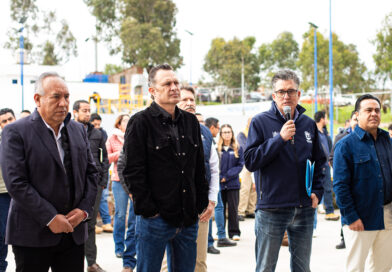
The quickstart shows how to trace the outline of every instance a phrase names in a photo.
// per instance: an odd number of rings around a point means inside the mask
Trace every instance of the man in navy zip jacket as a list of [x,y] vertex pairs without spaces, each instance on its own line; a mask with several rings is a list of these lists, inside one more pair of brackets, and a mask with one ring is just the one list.
[[[255,179],[258,198],[255,223],[256,241],[256,271],[274,271],[277,263],[280,247],[284,233],[287,230],[291,255],[291,271],[310,271],[310,257],[312,244],[313,224],[315,209],[323,195],[322,182],[323,176],[322,167],[326,159],[320,143],[315,122],[303,114],[305,109],[297,104],[300,96],[299,85],[299,79],[295,73],[289,70],[281,70],[272,79],[272,84],[274,89],[272,106],[270,110],[259,114],[254,117],[250,125],[246,148],[244,156],[246,168],[255,173]],[[305,183],[306,163],[308,159],[315,163],[311,195],[308,196]],[[291,120],[286,120],[283,107],[288,105],[291,109]]]

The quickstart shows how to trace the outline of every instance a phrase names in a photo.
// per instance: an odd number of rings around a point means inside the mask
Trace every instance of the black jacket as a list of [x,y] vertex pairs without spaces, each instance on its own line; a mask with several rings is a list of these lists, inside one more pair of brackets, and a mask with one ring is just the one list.
[[[176,108],[176,117],[173,121],[154,101],[149,108],[135,114],[130,120],[125,135],[124,149],[126,160],[126,165],[123,173],[125,181],[133,197],[135,214],[150,217],[158,213],[170,224],[174,226],[189,226],[197,222],[199,216],[208,205],[208,183],[205,178],[204,157],[199,123],[194,115]],[[174,122],[178,130],[178,138],[173,137],[172,128]],[[179,141],[180,153],[176,153],[176,141]]]
[[344,129],[335,136],[334,143],[328,159],[331,166],[333,166],[333,160],[334,154],[336,143],[340,141],[343,138],[349,134],[350,134],[350,130],[346,129]]
[[108,179],[108,171],[109,165],[107,152],[105,142],[106,144],[106,139],[104,134],[102,130],[97,129],[96,130],[92,124],[88,123],[87,130],[87,135],[90,145],[91,152],[95,163],[100,175],[99,174],[98,186],[107,187]]
[[120,182],[125,192],[129,195],[130,193],[128,188],[124,180],[123,171],[125,167],[125,162],[126,164],[124,151],[123,149],[120,153],[117,163],[117,170]]

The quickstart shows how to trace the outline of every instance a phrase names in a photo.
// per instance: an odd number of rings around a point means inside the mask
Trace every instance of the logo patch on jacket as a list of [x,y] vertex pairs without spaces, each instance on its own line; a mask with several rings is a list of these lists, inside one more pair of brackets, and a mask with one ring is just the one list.
[[304,131],[305,136],[306,140],[308,143],[312,143],[311,135],[308,131]]

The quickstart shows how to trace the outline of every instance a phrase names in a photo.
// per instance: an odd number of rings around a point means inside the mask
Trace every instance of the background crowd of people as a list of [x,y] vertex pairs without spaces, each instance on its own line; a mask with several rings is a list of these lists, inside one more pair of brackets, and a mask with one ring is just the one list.
[[[135,230],[136,220],[131,195],[126,185],[122,174],[125,164],[123,149],[125,132],[130,116],[126,114],[122,114],[117,117],[113,126],[113,130],[108,132],[102,128],[102,118],[96,113],[91,113],[89,103],[84,100],[77,100],[73,106],[73,117],[75,121],[83,124],[86,128],[91,149],[96,165],[100,165],[101,178],[98,184],[97,196],[91,218],[88,222],[88,228],[89,238],[85,245],[85,253],[88,266],[86,271],[106,271],[97,264],[97,250],[95,240],[95,234],[108,233],[113,233],[113,239],[115,247],[115,256],[123,259],[124,272],[127,268],[134,269],[136,265],[136,247]],[[217,227],[216,239],[212,232],[212,218],[208,229],[208,244],[206,252],[213,254],[220,254],[219,250],[214,247],[214,241],[217,240],[217,247],[235,246],[241,234],[239,221],[243,221],[247,218],[254,218],[254,213],[256,198],[254,182],[250,172],[245,169],[243,154],[245,147],[248,128],[251,117],[246,128],[235,137],[235,133],[229,124],[220,125],[218,120],[212,116],[205,120],[201,120],[200,124],[205,124],[214,137],[214,143],[212,147],[212,152],[216,152],[219,162],[219,195],[215,208],[215,219]],[[9,204],[11,199],[2,181],[2,190],[0,194],[2,205],[2,249],[2,271],[6,270],[7,245],[4,245],[6,220],[8,213]],[[0,111],[1,128],[17,120],[12,109],[5,108]],[[25,118],[32,113],[26,110],[20,114],[19,118]],[[114,206],[110,210],[111,203],[111,197],[114,201]],[[238,207],[242,208],[240,213]]]
[[[83,271],[86,257],[89,272],[106,271],[98,264],[95,234],[113,231],[114,255],[123,260],[123,272],[146,271],[207,271],[207,253],[221,254],[214,246],[213,216],[217,227],[217,247],[236,246],[241,240],[240,222],[248,218],[255,218],[256,271],[275,271],[281,244],[289,246],[292,271],[310,271],[310,255],[317,222],[317,208],[322,202],[326,220],[337,220],[341,217],[334,213],[333,190],[341,211],[342,221],[341,242],[336,248],[348,248],[346,271],[363,271],[369,251],[369,266],[372,271],[388,271],[392,265],[387,256],[392,239],[392,142],[387,132],[380,129],[381,104],[377,97],[366,94],[358,98],[347,127],[338,134],[333,144],[328,135],[325,112],[316,112],[313,119],[303,114],[305,109],[299,105],[299,77],[290,70],[279,71],[272,79],[274,91],[270,110],[249,118],[242,132],[236,133],[230,124],[220,124],[218,119],[196,113],[195,92],[192,87],[181,87],[170,65],[164,64],[153,68],[149,75],[149,90],[154,99],[150,106],[134,115],[122,114],[118,116],[109,135],[101,126],[102,120],[98,114],[92,114],[88,101],[79,100],[74,103],[72,113],[69,113],[69,90],[63,79],[55,73],[45,73],[38,77],[34,99],[38,108],[32,113],[24,110],[18,122],[11,108],[0,109],[1,144],[0,215],[0,271],[5,271],[8,244],[12,245],[17,271]],[[110,212],[107,195],[111,189],[114,200],[114,214]],[[331,166],[335,172],[332,188]],[[98,213],[103,221],[97,225]],[[109,178],[108,171],[111,164],[112,170]]]

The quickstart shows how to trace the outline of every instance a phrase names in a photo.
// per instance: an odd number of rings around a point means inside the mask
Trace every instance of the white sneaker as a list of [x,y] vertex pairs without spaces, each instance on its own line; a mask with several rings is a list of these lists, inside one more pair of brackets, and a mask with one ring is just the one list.
[[240,241],[240,237],[238,235],[234,235],[232,238],[233,241]]
[[317,210],[317,212],[320,214],[326,214],[326,209],[325,211],[324,206],[325,205],[322,204],[318,205]]
[[315,238],[319,236],[319,233],[317,229],[318,228],[314,229],[313,228],[313,233],[312,237]]

